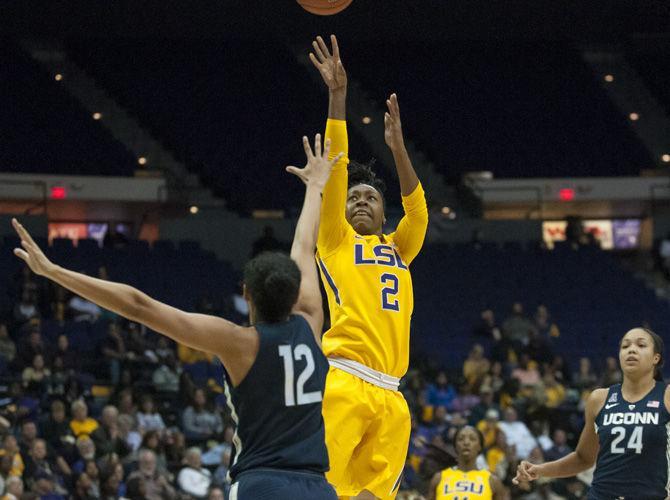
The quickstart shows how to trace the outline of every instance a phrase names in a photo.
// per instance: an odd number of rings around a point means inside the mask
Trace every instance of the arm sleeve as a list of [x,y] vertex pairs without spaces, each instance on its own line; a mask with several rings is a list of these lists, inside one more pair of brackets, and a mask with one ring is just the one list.
[[328,119],[326,127],[325,138],[331,140],[331,144],[329,158],[333,158],[341,152],[345,153],[333,168],[330,178],[324,190],[321,205],[321,217],[317,242],[317,249],[322,256],[331,252],[339,246],[347,231],[348,224],[345,217],[348,178],[347,167],[349,162],[347,129],[345,120]]
[[420,183],[410,195],[401,197],[405,214],[401,220],[393,237],[393,239],[405,263],[409,265],[419,252],[423,244],[428,224],[428,211],[424,191]]

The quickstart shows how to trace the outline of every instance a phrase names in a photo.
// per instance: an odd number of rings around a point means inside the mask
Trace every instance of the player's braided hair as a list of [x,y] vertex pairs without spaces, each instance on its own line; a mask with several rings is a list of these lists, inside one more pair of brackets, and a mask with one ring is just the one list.
[[272,323],[283,321],[290,313],[293,306],[297,301],[300,287],[301,273],[295,262],[288,255],[278,252],[265,252],[260,254],[247,263],[244,270],[244,282],[251,297],[257,313],[256,321]]
[[384,195],[385,197],[386,186],[383,180],[376,176],[376,175],[372,168],[376,162],[374,158],[365,164],[354,161],[350,161],[348,167],[348,188],[363,184],[371,186],[378,191],[381,196],[383,202],[385,202]]

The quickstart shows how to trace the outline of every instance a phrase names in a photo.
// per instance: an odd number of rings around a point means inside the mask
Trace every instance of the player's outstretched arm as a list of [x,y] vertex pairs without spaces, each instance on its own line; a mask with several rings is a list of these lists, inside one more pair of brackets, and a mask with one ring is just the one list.
[[394,92],[386,102],[388,110],[385,114],[384,122],[385,128],[385,142],[392,152],[400,184],[405,215],[399,224],[394,237],[395,242],[405,263],[409,264],[419,252],[423,244],[428,224],[428,211],[424,193],[405,146],[397,96]]
[[28,231],[14,218],[11,223],[21,239],[21,248],[14,249],[14,254],[25,262],[35,274],[46,277],[82,297],[130,320],[143,324],[156,331],[192,348],[215,354],[220,357],[224,363],[241,355],[240,347],[244,342],[242,328],[221,318],[205,315],[185,312],[158,301],[131,286],[95,278],[63,268],[51,262],[34,241]]
[[345,218],[348,176],[347,172],[348,158],[348,142],[346,120],[347,75],[341,60],[338,42],[335,36],[331,35],[331,51],[321,36],[316,38],[312,44],[314,52],[310,53],[310,59],[319,72],[329,91],[329,106],[325,137],[331,141],[331,149],[330,160],[339,152],[344,153],[335,166],[329,181],[324,190],[321,208],[322,212],[322,222],[320,226],[317,244],[321,255],[325,255],[339,246],[347,230],[348,225]]
[[305,197],[301,213],[296,228],[291,251],[291,257],[297,264],[301,272],[301,281],[299,297],[293,311],[303,315],[310,324],[318,344],[320,344],[323,321],[323,311],[322,300],[314,258],[320,216],[321,196],[330,176],[333,166],[341,158],[342,152],[330,159],[330,141],[326,140],[323,152],[321,146],[321,135],[316,134],[313,151],[307,137],[303,137],[303,144],[307,159],[306,165],[302,168],[292,166],[286,167],[287,171],[299,177],[306,184]]
[[608,391],[604,389],[597,389],[590,394],[585,409],[585,423],[576,450],[561,459],[543,464],[533,464],[523,460],[518,467],[516,476],[513,480],[514,484],[536,480],[540,477],[555,478],[565,478],[574,476],[591,467],[595,464],[599,448],[599,441],[595,429],[595,419],[604,404]]

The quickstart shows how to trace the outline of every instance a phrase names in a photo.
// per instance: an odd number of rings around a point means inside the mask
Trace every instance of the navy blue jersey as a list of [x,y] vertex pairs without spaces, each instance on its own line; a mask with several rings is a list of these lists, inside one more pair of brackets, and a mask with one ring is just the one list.
[[231,387],[224,381],[227,399],[237,427],[233,442],[233,461],[229,472],[233,481],[239,473],[259,468],[266,468],[308,471],[322,473],[328,470],[328,458],[325,443],[322,409],[322,400],[326,377],[329,366],[327,360],[316,342],[310,326],[302,316],[293,315],[285,323],[255,325],[260,341],[258,354],[249,372],[237,387]]
[[670,466],[670,416],[664,404],[665,384],[658,381],[655,386],[646,396],[636,403],[630,403],[624,400],[621,390],[621,383],[610,387],[605,404],[595,420],[600,447],[592,487],[589,498],[608,500],[614,499],[655,500],[663,500],[670,494],[668,470]]

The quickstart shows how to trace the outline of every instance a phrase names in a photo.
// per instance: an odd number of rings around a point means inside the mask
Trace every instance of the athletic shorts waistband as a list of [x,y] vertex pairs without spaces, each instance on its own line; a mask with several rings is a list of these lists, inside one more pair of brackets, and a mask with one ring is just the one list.
[[338,357],[329,357],[328,359],[330,366],[339,369],[381,388],[393,391],[398,391],[400,379],[376,370],[360,363],[346,358]]

